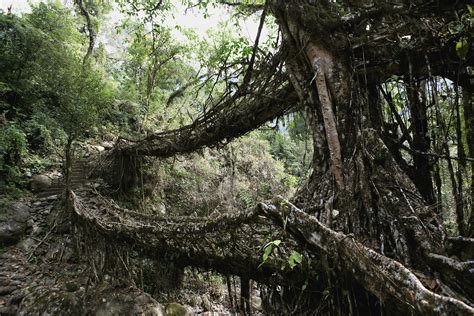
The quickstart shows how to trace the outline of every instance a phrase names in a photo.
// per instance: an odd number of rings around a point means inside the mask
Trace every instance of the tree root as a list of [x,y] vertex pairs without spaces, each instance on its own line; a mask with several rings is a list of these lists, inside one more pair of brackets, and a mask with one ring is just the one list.
[[347,235],[331,230],[320,223],[316,218],[305,213],[293,206],[286,213],[284,224],[282,220],[282,214],[276,207],[262,204],[261,208],[266,215],[274,219],[280,226],[284,225],[292,236],[301,243],[321,250],[330,255],[337,257],[342,267],[347,271],[351,272],[355,279],[365,288],[381,299],[395,299],[401,303],[421,313],[431,315],[470,315],[474,314],[474,308],[457,299],[437,294],[427,289],[413,273],[399,262],[384,256],[361,244]]

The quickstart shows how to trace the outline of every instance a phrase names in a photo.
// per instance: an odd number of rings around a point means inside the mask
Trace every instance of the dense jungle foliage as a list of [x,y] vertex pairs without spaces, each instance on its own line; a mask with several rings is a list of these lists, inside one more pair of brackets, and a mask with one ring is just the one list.
[[[2,195],[4,199],[27,190],[29,178],[33,175],[60,167],[68,138],[79,144],[98,144],[116,141],[118,137],[133,138],[151,131],[171,129],[192,121],[215,98],[219,98],[233,84],[218,81],[221,63],[248,58],[251,38],[235,33],[231,23],[209,31],[206,36],[198,36],[195,30],[172,26],[162,26],[150,19],[162,19],[151,14],[143,19],[130,13],[114,26],[107,23],[106,14],[113,10],[112,5],[90,3],[95,30],[115,39],[114,43],[100,42],[88,61],[84,64],[83,59],[88,43],[83,18],[76,7],[63,5],[57,0],[34,5],[31,12],[20,15],[1,12],[1,94],[2,132],[0,142],[0,166]],[[137,197],[144,190],[153,207],[164,209],[165,205],[186,212],[210,213],[221,203],[237,208],[252,206],[255,202],[279,194],[289,196],[296,188],[302,175],[308,173],[310,156],[309,134],[304,124],[304,115],[296,114],[282,118],[232,144],[222,148],[203,151],[178,160],[172,159],[156,163],[148,161],[144,176],[153,178],[148,188],[138,188]],[[114,10],[132,10],[125,5]]]

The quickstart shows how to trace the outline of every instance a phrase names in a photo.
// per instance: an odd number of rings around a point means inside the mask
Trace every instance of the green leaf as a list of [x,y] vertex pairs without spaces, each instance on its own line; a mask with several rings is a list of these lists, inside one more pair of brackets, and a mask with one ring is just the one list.
[[272,254],[274,247],[279,247],[282,241],[278,239],[268,242],[264,247],[264,251],[262,257],[262,262],[259,266],[259,267],[263,265],[268,259],[271,254]]
[[279,240],[276,240],[272,241],[272,244],[276,246],[277,248],[281,243],[283,241]]
[[302,262],[302,256],[299,252],[295,251],[292,251],[292,252],[289,258],[288,257],[288,262],[291,269],[294,269],[294,267]]
[[467,7],[470,14],[474,14],[474,6],[469,4],[467,4]]
[[467,40],[467,39],[464,38],[457,41],[456,46],[456,52],[459,58],[463,60],[465,60],[469,49],[469,44]]
[[248,46],[246,47],[244,47],[242,53],[243,56],[248,56],[252,54],[253,52],[253,48]]
[[308,284],[308,281],[306,280],[302,287],[302,291],[303,291],[307,288]]
[[261,263],[265,263],[268,259],[273,250],[273,244],[271,244],[267,245],[264,249],[264,252],[262,256],[262,258],[263,262]]

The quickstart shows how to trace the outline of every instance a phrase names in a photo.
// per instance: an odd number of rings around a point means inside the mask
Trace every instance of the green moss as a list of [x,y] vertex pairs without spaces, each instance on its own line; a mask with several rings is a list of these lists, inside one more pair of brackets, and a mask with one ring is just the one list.
[[167,305],[165,311],[167,316],[185,316],[187,315],[187,311],[185,307],[177,303],[171,303]]

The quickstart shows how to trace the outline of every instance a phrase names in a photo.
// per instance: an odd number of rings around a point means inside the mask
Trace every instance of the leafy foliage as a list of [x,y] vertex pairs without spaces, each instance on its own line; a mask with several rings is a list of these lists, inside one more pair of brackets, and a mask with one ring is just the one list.
[[83,47],[82,39],[76,28],[76,21],[69,10],[55,2],[41,3],[32,9],[32,13],[21,18],[11,15],[0,14],[0,73],[0,106],[5,119],[3,127],[1,168],[8,171],[8,182],[15,182],[20,175],[20,168],[29,168],[39,172],[38,166],[44,162],[41,158],[31,159],[34,154],[50,154],[62,146],[66,136],[76,139],[90,134],[91,129],[98,121],[101,111],[107,107],[110,92],[100,75],[90,65],[82,65],[79,49]]
[[[60,154],[68,139],[93,141],[100,138],[113,139],[120,136],[141,137],[144,133],[178,127],[191,121],[206,109],[211,100],[231,91],[234,84],[241,80],[242,68],[252,53],[252,43],[230,23],[224,24],[218,31],[210,30],[204,39],[193,31],[180,27],[173,28],[162,25],[163,13],[171,11],[171,4],[165,1],[161,7],[162,11],[150,11],[158,2],[141,1],[123,2],[120,7],[126,15],[118,27],[116,36],[121,46],[113,55],[121,61],[116,63],[102,46],[97,47],[93,55],[94,62],[81,64],[88,42],[82,14],[51,0],[34,6],[31,13],[20,17],[8,14],[0,14],[0,58],[0,107],[5,116],[4,132],[1,139],[1,166],[3,174],[8,173],[7,182],[17,184],[25,180],[24,174],[41,172],[54,166],[64,157]],[[144,185],[135,189],[138,197],[148,196],[155,209],[178,210],[182,213],[210,214],[217,209],[236,209],[251,207],[258,201],[271,198],[275,194],[289,196],[298,184],[298,179],[308,168],[302,156],[307,135],[298,116],[286,120],[285,131],[261,131],[253,133],[221,150],[209,150],[187,157],[182,161],[148,162],[141,176]],[[111,6],[90,1],[83,1],[93,20],[95,32],[100,31],[99,24],[106,23],[105,14],[111,10]],[[171,103],[167,100],[174,94],[178,97]],[[159,186],[147,183],[155,183],[158,175]]]
[[274,249],[278,248],[282,242],[282,241],[278,239],[269,242],[263,247],[262,262],[260,265],[260,266],[266,263],[272,253],[273,253]]
[[302,255],[298,252],[294,250],[291,253],[290,257],[288,259],[288,263],[290,268],[293,269],[299,264],[301,264],[303,259]]

